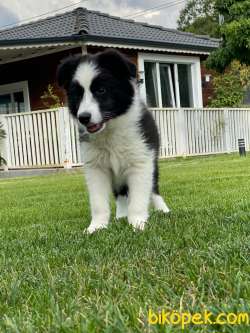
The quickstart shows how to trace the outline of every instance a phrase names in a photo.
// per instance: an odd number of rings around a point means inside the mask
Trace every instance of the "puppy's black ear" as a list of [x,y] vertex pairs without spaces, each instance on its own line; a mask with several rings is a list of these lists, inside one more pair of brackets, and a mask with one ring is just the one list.
[[67,89],[68,88],[71,81],[78,65],[79,64],[82,57],[81,55],[77,55],[73,56],[70,56],[62,60],[61,64],[59,65],[57,69],[57,73],[56,78],[57,76],[57,82],[59,86],[65,88],[63,89]]
[[128,58],[121,53],[115,50],[111,49],[97,54],[97,59],[98,65],[102,68],[106,69],[112,73],[115,76],[119,78],[123,77],[124,78],[135,78],[136,76],[136,65],[131,62]]

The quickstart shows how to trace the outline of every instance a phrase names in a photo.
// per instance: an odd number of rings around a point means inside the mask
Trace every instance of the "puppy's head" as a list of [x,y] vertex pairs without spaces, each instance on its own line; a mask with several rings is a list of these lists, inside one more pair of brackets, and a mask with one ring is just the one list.
[[59,65],[57,75],[58,84],[66,90],[68,98],[68,105],[71,112],[86,129],[90,133],[96,133],[104,129],[107,122],[125,113],[131,104],[134,96],[134,89],[132,83],[136,76],[136,66],[120,53],[114,50],[109,50],[94,55],[76,56],[65,59],[62,64]]

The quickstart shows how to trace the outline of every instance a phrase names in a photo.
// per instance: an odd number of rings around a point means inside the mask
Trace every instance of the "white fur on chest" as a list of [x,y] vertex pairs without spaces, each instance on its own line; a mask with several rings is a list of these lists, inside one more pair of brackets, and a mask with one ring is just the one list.
[[138,120],[140,116],[141,109],[135,101],[134,104],[126,114],[110,121],[107,125],[104,131],[93,136],[91,136],[89,142],[82,142],[81,147],[81,152],[84,163],[87,167],[105,169],[112,172],[116,179],[115,182],[122,182],[123,180],[131,169],[139,167],[148,162],[146,161],[152,160],[153,152],[149,150],[139,129]]
[[91,167],[99,167],[109,169],[117,176],[122,174],[131,167],[135,167],[139,164],[144,163],[147,159],[151,157],[151,153],[144,142],[137,126],[134,123],[133,127],[120,126],[116,128],[108,128],[91,142],[83,142],[81,147],[83,159],[85,164]]

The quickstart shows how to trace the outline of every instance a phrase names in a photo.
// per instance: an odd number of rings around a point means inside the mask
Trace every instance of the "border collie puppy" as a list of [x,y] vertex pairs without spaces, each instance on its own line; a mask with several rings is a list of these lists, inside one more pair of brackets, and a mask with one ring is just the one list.
[[149,206],[151,201],[156,210],[160,210],[167,213],[169,209],[159,194],[158,181],[158,167],[159,137],[156,125],[152,116],[140,99],[136,82],[136,66],[116,50],[108,50],[95,55],[75,56],[66,59],[59,65],[57,74],[58,84],[66,90],[69,108],[72,114],[78,120],[80,134],[81,150],[84,162],[85,172],[91,206],[92,220],[87,230],[90,234],[96,230],[107,227],[110,217],[109,197],[112,191],[116,198],[116,219],[128,216],[128,222],[136,229],[143,229],[149,215]]

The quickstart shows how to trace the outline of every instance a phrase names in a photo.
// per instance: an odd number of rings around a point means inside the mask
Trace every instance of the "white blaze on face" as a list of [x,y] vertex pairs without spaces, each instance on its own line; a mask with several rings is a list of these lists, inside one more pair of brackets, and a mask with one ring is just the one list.
[[91,84],[93,80],[98,74],[99,73],[94,64],[86,62],[81,64],[80,65],[77,69],[73,80],[76,80],[84,89],[84,93],[83,98],[80,104],[77,115],[79,118],[79,115],[85,112],[87,112],[91,114],[91,118],[90,122],[96,124],[100,123],[102,121],[102,117],[99,106],[98,102],[95,99],[90,89]]

